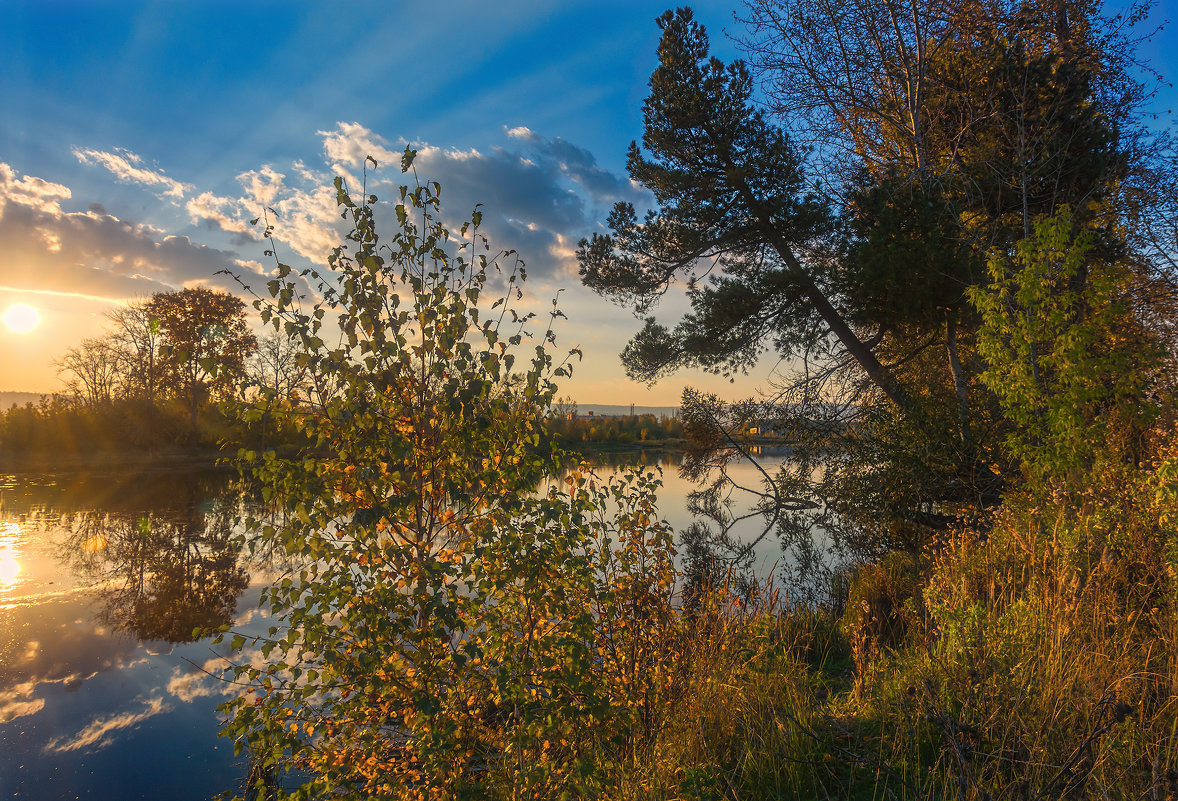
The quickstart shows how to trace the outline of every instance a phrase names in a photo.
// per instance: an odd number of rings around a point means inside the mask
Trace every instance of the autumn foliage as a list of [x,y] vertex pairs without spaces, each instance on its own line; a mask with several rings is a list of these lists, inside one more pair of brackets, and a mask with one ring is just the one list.
[[[262,600],[277,624],[265,639],[232,643],[261,657],[238,666],[235,679],[248,690],[228,705],[227,733],[261,766],[258,776],[295,771],[307,780],[299,793],[363,798],[546,797],[598,794],[618,776],[613,761],[630,759],[653,734],[652,719],[672,685],[662,646],[674,625],[672,533],[653,508],[657,479],[648,473],[603,480],[583,466],[561,471],[561,456],[547,442],[544,420],[558,377],[571,369],[547,352],[555,338],[550,324],[530,344],[532,315],[513,311],[526,268],[509,254],[490,254],[475,213],[456,235],[440,224],[437,184],[406,188],[392,209],[368,195],[358,204],[341,181],[337,199],[355,228],[323,273],[307,273],[322,299],[309,308],[300,307],[291,270],[280,263],[271,298],[257,301],[264,319],[299,344],[298,361],[308,374],[308,401],[283,412],[312,445],[294,458],[243,450],[242,459],[275,516],[249,519],[252,547],[276,547],[294,567],[267,590]],[[397,219],[392,238],[378,237],[377,216]],[[247,416],[274,410],[264,392]],[[495,300],[486,298],[492,280],[507,290]]]

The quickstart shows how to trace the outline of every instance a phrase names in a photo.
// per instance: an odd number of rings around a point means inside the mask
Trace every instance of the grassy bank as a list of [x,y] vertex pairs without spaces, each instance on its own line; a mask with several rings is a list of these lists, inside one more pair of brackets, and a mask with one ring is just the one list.
[[623,782],[626,798],[695,799],[825,798],[970,799],[1178,799],[1178,548],[1172,531],[1173,463],[1165,462],[1102,493],[1011,501],[987,534],[959,530],[918,556],[897,554],[850,571],[843,595],[821,608],[787,611],[770,600],[745,605],[717,590],[705,612],[680,617],[681,636],[666,659],[682,666],[652,734],[636,754]]

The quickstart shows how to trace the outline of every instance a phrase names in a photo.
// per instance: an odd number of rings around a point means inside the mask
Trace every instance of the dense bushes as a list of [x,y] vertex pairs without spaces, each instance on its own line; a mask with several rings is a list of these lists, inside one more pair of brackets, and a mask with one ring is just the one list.
[[[1128,417],[1131,437],[1109,425],[1074,425],[1099,415],[1105,398],[1094,392],[1092,408],[1068,407],[1060,427],[1034,387],[1008,399],[1012,416],[1027,411],[1040,425],[1022,456],[1025,480],[995,513],[838,572],[829,606],[781,607],[773,591],[719,570],[686,538],[697,579],[684,606],[671,531],[655,511],[656,476],[633,472],[605,481],[581,465],[561,475],[560,418],[549,415],[558,379],[572,368],[549,355],[557,309],[535,347],[524,350],[530,316],[505,315],[523,270],[517,263],[502,280],[510,294],[489,304],[483,293],[498,265],[478,234],[478,214],[455,235],[438,222],[438,185],[405,189],[394,209],[399,226],[390,241],[377,236],[378,202],[367,193],[358,205],[340,182],[337,196],[355,228],[317,283],[323,301],[307,310],[295,305],[291,269],[279,263],[271,299],[258,299],[264,320],[289,333],[308,381],[307,405],[276,406],[277,394],[263,390],[243,417],[252,426],[268,418],[303,440],[293,455],[245,446],[240,457],[273,514],[248,519],[254,546],[275,548],[292,567],[262,597],[275,624],[266,637],[232,639],[239,658],[233,677],[246,691],[226,705],[226,732],[256,761],[255,790],[279,794],[273,782],[300,785],[292,797],[714,799],[800,797],[941,799],[1163,798],[1178,780],[1178,540],[1178,445],[1146,415]],[[1060,360],[1049,373],[1079,393],[1111,363]],[[994,317],[995,335],[1018,340]],[[1071,336],[1065,319],[1051,336]]]

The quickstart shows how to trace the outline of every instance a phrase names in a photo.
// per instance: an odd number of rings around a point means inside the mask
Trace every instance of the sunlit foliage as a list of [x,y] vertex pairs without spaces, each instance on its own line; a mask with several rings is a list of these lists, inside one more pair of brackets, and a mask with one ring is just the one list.
[[[556,481],[560,456],[547,442],[544,424],[558,378],[571,368],[548,354],[555,337],[551,325],[529,344],[533,314],[515,312],[525,269],[513,254],[493,254],[479,229],[480,211],[455,234],[441,224],[437,183],[404,188],[392,207],[367,194],[358,200],[337,180],[338,203],[354,229],[323,271],[306,273],[321,299],[303,306],[290,268],[279,263],[269,298],[257,300],[263,319],[293,341],[309,387],[308,402],[275,412],[265,390],[246,416],[271,412],[300,427],[311,445],[292,459],[249,450],[241,454],[269,507],[286,515],[282,525],[261,516],[246,520],[257,547],[276,546],[297,566],[267,589],[262,600],[278,625],[258,641],[260,661],[242,661],[234,677],[248,691],[227,705],[227,733],[262,766],[259,777],[294,770],[304,782],[295,797],[411,798],[596,796],[617,777],[614,767],[650,735],[656,701],[670,687],[659,644],[672,621],[671,532],[653,510],[654,476],[634,474],[605,483],[578,467]],[[378,219],[386,215],[396,222],[391,238],[377,235]]]

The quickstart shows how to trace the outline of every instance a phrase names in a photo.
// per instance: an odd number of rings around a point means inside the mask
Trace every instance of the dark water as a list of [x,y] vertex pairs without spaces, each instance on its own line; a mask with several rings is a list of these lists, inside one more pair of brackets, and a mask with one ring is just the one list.
[[[55,799],[208,799],[239,787],[247,766],[233,755],[232,743],[218,738],[217,706],[234,688],[213,676],[225,662],[207,641],[193,640],[193,629],[231,623],[239,632],[263,631],[267,624],[257,606],[258,595],[276,571],[266,560],[247,561],[230,544],[242,502],[223,473],[172,472],[148,475],[0,476],[0,798]],[[665,486],[660,495],[660,511],[677,530],[689,524],[685,496],[694,488],[677,476],[673,460],[662,459]],[[771,537],[758,550],[758,571],[768,575],[778,554]]]

